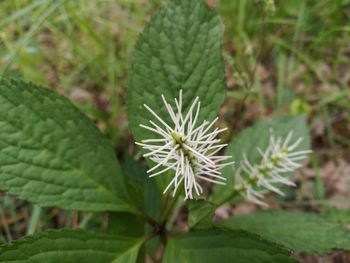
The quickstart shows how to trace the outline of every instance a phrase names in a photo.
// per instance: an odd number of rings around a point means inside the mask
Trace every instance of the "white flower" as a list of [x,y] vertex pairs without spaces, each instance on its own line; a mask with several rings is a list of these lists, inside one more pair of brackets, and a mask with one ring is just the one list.
[[[258,191],[264,188],[283,196],[285,194],[273,184],[279,183],[291,186],[295,186],[294,182],[280,175],[287,172],[292,172],[302,166],[301,160],[302,161],[306,158],[308,154],[312,152],[311,150],[295,151],[295,149],[299,146],[303,139],[300,138],[292,144],[290,146],[290,141],[294,132],[290,131],[284,141],[282,137],[275,138],[271,130],[269,147],[268,146],[264,153],[260,148],[256,148],[262,157],[261,163],[257,165],[252,165],[248,160],[246,155],[244,154],[239,168],[235,174],[235,189],[248,200],[260,205],[267,205],[260,200],[263,198],[263,191]],[[242,171],[246,173],[248,176],[245,180],[241,175]]]
[[144,106],[154,117],[158,124],[149,119],[150,126],[142,125],[139,126],[154,133],[160,138],[142,140],[141,143],[136,143],[149,152],[142,156],[148,157],[157,164],[146,172],[151,173],[149,177],[153,177],[161,174],[169,170],[175,170],[175,175],[163,193],[167,192],[173,186],[173,196],[183,181],[184,183],[185,199],[189,198],[192,199],[194,192],[199,196],[204,192],[199,182],[200,180],[225,185],[226,178],[221,176],[220,169],[225,166],[234,163],[232,162],[221,163],[231,158],[231,156],[221,156],[215,155],[228,144],[218,144],[220,140],[214,138],[220,133],[227,129],[220,129],[216,128],[212,131],[210,131],[217,119],[216,117],[212,122],[204,121],[199,125],[197,124],[200,108],[200,102],[198,97],[195,98],[186,115],[182,115],[182,90],[180,90],[179,99],[175,99],[176,110],[168,103],[163,95],[161,97],[172,121],[171,125],[167,123],[149,107],[144,104]]

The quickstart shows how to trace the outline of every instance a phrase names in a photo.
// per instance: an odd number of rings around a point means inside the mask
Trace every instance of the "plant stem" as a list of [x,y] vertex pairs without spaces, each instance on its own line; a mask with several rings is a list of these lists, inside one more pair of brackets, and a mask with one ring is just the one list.
[[166,199],[165,206],[164,210],[162,211],[161,220],[161,224],[166,222],[172,209],[176,203],[178,199],[181,195],[183,187],[183,182],[182,184],[177,191],[175,196],[172,198],[170,197],[171,193],[169,193]]

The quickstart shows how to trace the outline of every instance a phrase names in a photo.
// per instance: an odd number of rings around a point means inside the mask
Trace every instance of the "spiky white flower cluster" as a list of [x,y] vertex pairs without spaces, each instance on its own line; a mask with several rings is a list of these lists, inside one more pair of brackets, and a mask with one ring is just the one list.
[[[280,137],[275,138],[272,131],[270,131],[270,141],[268,146],[264,153],[260,148],[256,148],[262,157],[262,160],[260,164],[254,165],[249,162],[247,157],[244,153],[240,166],[235,173],[235,189],[248,200],[257,204],[266,206],[267,204],[262,201],[264,189],[272,191],[282,196],[285,194],[274,184],[279,183],[290,186],[295,186],[294,182],[282,176],[283,173],[291,172],[294,171],[302,166],[302,161],[306,158],[308,154],[312,152],[311,150],[295,151],[295,149],[299,146],[303,139],[300,138],[290,145],[290,142],[293,135],[292,131],[289,132],[285,140]],[[248,177],[244,178],[240,175],[242,171],[248,175]]]
[[211,130],[218,118],[215,118],[212,122],[204,121],[198,126],[197,122],[200,110],[200,102],[198,97],[195,98],[186,115],[182,113],[183,109],[182,94],[182,90],[180,90],[179,99],[175,99],[175,111],[163,95],[161,96],[168,113],[172,121],[172,125],[167,123],[148,106],[144,104],[144,106],[153,116],[158,123],[149,120],[150,126],[140,124],[141,127],[154,133],[160,138],[142,140],[141,143],[136,143],[149,152],[142,156],[149,158],[157,164],[146,172],[150,173],[149,177],[153,177],[171,170],[175,170],[175,175],[166,188],[163,193],[167,192],[173,185],[173,197],[179,187],[184,181],[185,199],[192,199],[195,191],[198,196],[203,193],[203,189],[199,183],[200,180],[225,185],[226,178],[222,177],[219,169],[234,162],[227,162],[232,156],[223,156],[215,155],[228,144],[217,144],[221,141],[215,138],[220,133],[227,129],[217,129]]

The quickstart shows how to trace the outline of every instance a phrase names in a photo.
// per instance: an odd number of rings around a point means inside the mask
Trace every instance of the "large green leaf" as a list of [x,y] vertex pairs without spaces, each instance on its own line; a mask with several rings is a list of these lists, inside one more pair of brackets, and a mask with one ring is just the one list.
[[141,35],[136,47],[132,67],[129,75],[127,87],[127,111],[131,129],[134,136],[137,141],[153,136],[148,132],[138,126],[141,124],[146,124],[150,118],[154,119],[142,105],[146,104],[156,111],[163,118],[170,123],[170,119],[161,98],[162,93],[169,101],[174,106],[174,98],[178,97],[180,88],[184,94],[183,103],[184,109],[188,108],[196,96],[200,98],[202,109],[200,116],[200,120],[213,118],[224,99],[225,92],[224,75],[224,67],[222,58],[221,41],[223,26],[216,13],[200,0],[170,0],[168,4],[158,11]]
[[148,176],[146,172],[145,167],[131,157],[127,157],[125,161],[122,166],[123,174],[128,178],[129,178],[132,184],[133,193],[129,198],[136,199],[140,199],[136,202],[140,203],[141,209],[143,209],[144,213],[157,220],[160,216],[161,205],[161,201],[162,195],[154,180]]
[[108,228],[108,233],[118,235],[137,237],[142,236],[145,234],[145,222],[143,218],[137,215],[129,213],[121,212],[111,212],[113,213],[109,213]]
[[[115,235],[118,235],[128,237],[141,237],[145,235],[145,223],[144,219],[138,215],[129,213],[119,212],[113,212],[109,214],[108,227],[108,233]],[[146,243],[139,247],[139,254],[138,258],[137,263],[143,263],[145,256],[145,247]],[[151,232],[150,230],[146,232]]]
[[[122,166],[123,173],[129,178],[133,186],[132,188],[134,193],[130,198],[139,197],[136,199],[141,199],[142,205],[142,209],[145,215],[149,216],[148,220],[158,221],[160,220],[161,204],[162,195],[154,180],[148,177],[144,166],[131,157],[127,157]],[[153,232],[153,228],[149,224],[145,224],[145,219],[143,218],[139,225],[135,227],[135,223],[141,219],[134,215],[126,215],[119,217],[120,213],[116,213],[111,220],[115,221],[111,225],[114,229],[120,232],[123,228],[125,232],[129,230],[129,235],[142,228],[145,233]],[[158,238],[154,238],[145,243],[145,249],[149,255],[155,254],[160,243]]]
[[42,206],[56,206],[66,209],[100,211],[108,210],[115,211],[133,211],[128,200],[125,184],[113,149],[92,122],[65,98],[45,88],[32,84],[20,81],[0,79],[0,188],[31,202],[37,203]]
[[225,263],[293,263],[298,262],[290,257],[290,252],[278,246],[255,235],[242,231],[228,231],[216,229],[211,230],[204,230],[187,234],[181,237],[170,239],[166,248],[163,263],[176,263],[180,262],[197,263],[218,263],[216,262]]
[[192,229],[197,228],[195,229],[206,228],[211,227],[213,224],[213,218],[215,214],[215,211],[217,207],[216,205],[207,201],[203,199],[200,199],[196,200],[188,200],[188,226]]
[[[279,117],[272,120],[262,120],[253,125],[253,127],[246,129],[236,136],[234,136],[225,153],[225,155],[229,155],[233,157],[236,167],[239,167],[243,152],[246,154],[249,161],[254,164],[261,162],[261,156],[257,150],[257,146],[263,150],[266,149],[269,143],[270,133],[270,129],[272,129],[275,135],[285,138],[290,131],[293,131],[293,136],[291,141],[296,140],[300,137],[302,137],[304,141],[294,150],[306,150],[310,149],[310,140],[307,126],[304,117],[300,116],[295,117]],[[228,179],[226,187],[216,186],[215,191],[212,197],[212,201],[215,203],[220,204],[230,196],[234,190],[234,172],[230,166],[223,168],[222,175]]]
[[325,253],[337,250],[350,250],[350,231],[336,223],[330,222],[318,215],[309,213],[281,211],[272,211],[270,212],[260,212],[246,215],[236,216],[222,222],[221,225],[237,230],[246,230],[260,235],[272,241],[282,244],[291,249],[302,252],[317,253]]
[[5,263],[69,263],[75,263],[79,262],[88,263],[133,263],[137,260],[139,249],[145,238],[134,238],[93,233],[82,231],[62,230],[64,231],[52,231],[45,233],[27,237],[23,240],[15,241],[11,244],[0,247],[0,262]]

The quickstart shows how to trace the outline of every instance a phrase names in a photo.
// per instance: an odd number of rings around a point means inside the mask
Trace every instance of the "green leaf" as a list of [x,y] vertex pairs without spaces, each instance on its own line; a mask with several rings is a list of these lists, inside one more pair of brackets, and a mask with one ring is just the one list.
[[[271,128],[276,136],[280,136],[285,138],[290,131],[293,131],[293,136],[291,141],[296,140],[300,137],[302,137],[304,141],[294,150],[305,150],[310,149],[310,140],[307,126],[304,117],[300,116],[295,117],[279,117],[272,120],[262,120],[253,125],[253,127],[246,129],[236,136],[234,136],[231,142],[226,150],[225,155],[229,155],[232,156],[236,167],[239,167],[243,152],[246,154],[249,161],[254,164],[261,162],[261,156],[257,150],[257,146],[263,150],[266,149],[269,143],[270,134],[269,132]],[[216,186],[211,200],[215,203],[220,204],[229,198],[234,190],[234,172],[231,166],[223,168],[222,175],[228,179],[226,187]]]
[[[156,221],[160,220],[161,205],[162,195],[154,180],[148,176],[144,167],[132,157],[127,157],[122,166],[123,173],[131,180],[134,186],[133,189],[134,194],[130,196],[133,198],[138,195],[137,199],[141,199],[143,204],[142,207],[142,211],[151,218]],[[126,219],[126,215],[116,219],[120,213],[116,213],[113,217],[112,228],[120,233],[132,233],[139,232],[140,226],[144,227],[144,232],[148,233],[153,231],[154,228],[144,222],[139,222],[138,228],[133,222],[141,221],[135,214],[134,216],[130,215]],[[149,255],[155,254],[160,244],[160,243],[158,238],[154,238],[145,242],[145,249]]]
[[228,231],[216,229],[210,230],[203,230],[186,234],[186,235],[176,238],[170,239],[166,248],[163,263],[170,263],[186,262],[193,263],[218,263],[276,263],[293,263],[298,262],[290,256],[290,252],[277,245],[263,239],[258,236],[242,231]]
[[113,149],[93,123],[64,97],[40,86],[16,80],[0,79],[0,188],[31,202],[44,206],[57,206],[65,209],[99,211],[133,211],[134,209],[129,203],[124,181]]
[[324,216],[328,221],[340,223],[340,224],[345,225],[350,224],[350,209],[341,209],[334,207],[328,207],[330,208],[326,208]]
[[137,215],[129,213],[121,212],[113,212],[109,214],[108,227],[108,233],[118,235],[126,236],[139,237],[144,235],[145,233],[145,223],[144,219]]
[[141,105],[146,104],[156,111],[166,122],[171,123],[161,98],[162,93],[174,107],[174,98],[178,97],[180,88],[183,90],[183,107],[187,110],[195,97],[199,96],[202,107],[199,120],[212,119],[223,101],[225,93],[224,74],[224,66],[222,58],[221,39],[223,31],[223,25],[213,10],[200,0],[170,0],[168,4],[158,11],[141,35],[137,44],[132,65],[127,84],[127,112],[131,130],[136,141],[155,136],[138,125],[146,124],[153,116]]
[[246,215],[236,216],[221,222],[221,225],[236,230],[246,230],[260,235],[267,239],[283,245],[289,248],[300,252],[317,253],[325,253],[340,250],[350,250],[350,242],[349,238],[350,232],[339,224],[328,221],[318,215],[309,213],[281,211],[270,211],[268,212],[260,212]]
[[148,176],[145,169],[143,165],[142,165],[131,157],[127,157],[125,161],[122,166],[123,174],[132,181],[133,185],[133,194],[130,194],[130,198],[135,199],[139,199],[138,202],[142,202],[141,206],[144,213],[155,219],[159,219],[160,215],[161,205],[161,201],[162,195],[157,186],[154,180]]
[[134,238],[93,233],[85,231],[62,230],[64,231],[52,231],[45,233],[26,237],[25,239],[12,242],[11,244],[0,247],[0,262],[7,263],[54,263],[58,262],[63,263],[74,263],[78,262],[91,263],[101,262],[120,263],[134,263],[137,259],[140,246],[144,243],[144,238]]
[[[108,227],[108,232],[109,234],[125,236],[126,237],[141,237],[145,235],[145,233],[150,233],[152,229],[145,229],[149,226],[145,222],[144,218],[143,218],[138,215],[129,213],[119,212],[113,212],[109,214]],[[150,240],[139,247],[138,258],[137,263],[143,263],[144,261],[146,249]]]
[[211,227],[213,224],[213,218],[215,213],[216,207],[216,205],[207,201],[203,199],[200,199],[196,200],[189,200],[188,203],[189,214],[188,217],[188,224],[190,228],[197,228],[195,229],[206,228]]

